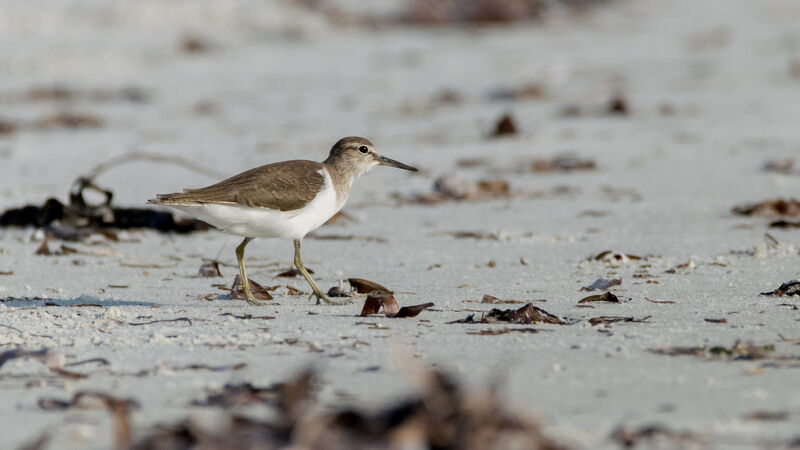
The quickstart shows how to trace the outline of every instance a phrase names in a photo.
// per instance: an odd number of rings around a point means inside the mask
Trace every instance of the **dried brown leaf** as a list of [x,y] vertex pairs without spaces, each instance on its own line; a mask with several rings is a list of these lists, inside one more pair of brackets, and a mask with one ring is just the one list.
[[671,356],[689,355],[713,359],[754,360],[763,359],[767,358],[767,354],[775,351],[774,345],[770,344],[760,346],[748,341],[736,341],[732,347],[714,346],[682,347],[682,346],[648,349],[652,353]]
[[755,203],[736,206],[732,208],[732,213],[737,215],[774,217],[777,216],[788,216],[795,217],[800,216],[800,201],[793,199],[787,199],[777,198],[779,199],[766,200],[759,203]]
[[15,123],[4,119],[0,119],[0,136],[4,136],[9,135],[14,133],[18,130],[19,126]]
[[305,370],[301,375],[273,387],[262,389],[246,385],[225,387],[212,402],[224,407],[234,407],[252,402],[274,408],[273,414],[257,415],[252,419],[230,415],[227,425],[205,428],[196,422],[188,421],[166,427],[157,427],[132,449],[171,448],[339,448],[345,449],[409,447],[432,448],[520,448],[540,450],[557,450],[566,448],[542,434],[538,424],[510,408],[490,390],[465,389],[445,372],[422,372],[419,376],[419,392],[407,399],[377,408],[362,409],[351,407],[331,411],[315,406],[313,396],[316,384],[316,373]]
[[538,83],[529,83],[518,87],[512,88],[499,88],[489,93],[489,100],[500,101],[539,100],[546,97],[546,91],[543,85]]
[[626,98],[620,95],[617,95],[608,100],[607,109],[608,114],[613,115],[628,115],[630,112],[630,108],[628,102]]
[[197,406],[216,406],[228,408],[258,404],[275,404],[278,400],[280,389],[284,386],[281,384],[275,384],[264,388],[256,387],[249,383],[243,383],[239,384],[227,384],[220,389],[210,393],[205,400],[200,401],[198,400],[192,401],[192,405]]
[[584,171],[596,170],[596,164],[594,160],[583,160],[579,158],[571,156],[558,156],[550,159],[535,159],[530,165],[530,170],[534,172],[561,172]]
[[690,432],[677,432],[660,425],[646,425],[634,430],[623,426],[619,427],[613,431],[611,437],[616,443],[625,448],[634,448],[641,444],[646,448],[670,448],[661,446],[660,444],[670,443],[675,448],[681,448],[694,447],[704,443],[702,437]]
[[191,319],[184,317],[179,318],[154,320],[146,322],[140,322],[136,323],[132,322],[128,322],[128,325],[135,326],[140,326],[154,324],[159,323],[182,322],[187,322],[191,327],[192,323]]
[[488,329],[477,331],[471,331],[466,333],[472,335],[489,336],[505,334],[514,332],[525,333],[529,333],[533,334],[539,332],[539,330],[532,328],[504,328],[500,329]]
[[653,316],[647,316],[641,319],[637,319],[633,317],[611,316],[600,316],[600,317],[589,318],[589,322],[592,326],[601,325],[607,325],[620,322],[639,323],[643,323],[645,322]]
[[364,294],[369,294],[373,292],[383,293],[387,293],[391,294],[392,292],[385,287],[375,282],[369,280],[358,278],[348,278],[347,280],[350,285],[357,293]]
[[[302,275],[299,270],[293,267],[276,275],[278,277],[295,277],[299,275]],[[314,271],[308,268],[305,268],[308,270],[309,274],[314,274]],[[252,286],[251,284],[251,288],[252,290]],[[253,283],[252,280],[251,283]]]
[[518,300],[509,299],[505,300],[492,296],[488,294],[485,294],[482,299],[480,303],[489,304],[521,304],[526,302]]
[[400,308],[394,296],[390,293],[381,293],[373,292],[366,299],[360,315],[361,317],[372,314],[377,314],[382,310],[386,317],[395,318],[405,318],[414,317],[424,310],[435,305],[432,303],[428,303]]
[[514,119],[510,114],[506,113],[498,119],[491,134],[492,137],[497,137],[514,135],[518,133],[517,126]]
[[722,324],[727,324],[727,320],[724,318],[717,319],[711,318],[705,318],[704,321],[709,323]]
[[294,296],[299,296],[304,295],[307,293],[306,292],[289,285],[286,285],[287,293],[287,295]]
[[397,314],[391,317],[404,318],[408,318],[417,316],[421,312],[426,309],[434,306],[434,303],[430,302],[426,303],[412,306],[407,306],[401,307]]
[[261,320],[271,320],[275,319],[275,316],[264,315],[260,316],[254,316],[250,314],[237,315],[230,313],[223,313],[219,316],[229,316],[237,319],[246,320],[256,319]]
[[369,295],[366,299],[364,305],[360,314],[362,317],[371,314],[378,314],[382,308],[386,316],[396,314],[399,310],[399,306],[393,295],[389,293],[375,293]]
[[521,308],[501,310],[496,308],[491,310],[480,318],[475,318],[474,314],[468,316],[464,319],[450,322],[448,323],[495,323],[506,322],[526,324],[535,323],[546,323],[562,325],[567,323],[558,317],[547,312],[540,308],[533,306],[532,303],[528,303]]
[[604,292],[606,293],[595,295],[589,296],[582,299],[577,303],[581,304],[584,303],[599,302],[622,303],[622,302],[617,296],[610,292]]
[[769,226],[770,228],[791,229],[796,228],[800,228],[800,221],[790,221],[780,219],[782,220],[777,220],[770,223]]
[[453,232],[447,232],[446,234],[451,236],[457,239],[465,239],[488,240],[498,240],[499,236],[495,233],[490,233],[470,231],[457,231]]
[[69,402],[56,399],[41,398],[38,402],[40,408],[48,410],[57,409],[106,409],[111,413],[113,421],[112,433],[112,441],[115,449],[129,449],[131,441],[131,428],[129,418],[130,412],[140,408],[139,403],[132,399],[124,399],[100,392],[88,391],[81,391],[74,394]]
[[743,419],[748,422],[751,421],[767,421],[769,422],[784,421],[788,419],[790,415],[788,411],[765,411],[756,411],[746,414]]
[[762,292],[761,295],[770,296],[795,296],[800,295],[800,280],[792,280],[782,284],[776,289],[772,291],[766,292]]
[[677,303],[675,301],[663,300],[653,300],[646,297],[644,299],[649,302],[651,303],[658,304],[673,304]]
[[97,128],[102,127],[104,123],[101,118],[89,114],[69,112],[61,112],[46,116],[35,122],[34,126],[41,128],[69,128],[73,129],[82,128]]
[[[273,298],[269,293],[267,289],[252,280],[248,279],[250,289],[254,297],[258,300],[272,300]],[[231,299],[244,299],[245,297],[240,275],[237,274],[229,291]]]
[[210,50],[210,46],[208,42],[202,38],[192,35],[187,35],[182,38],[179,45],[179,49],[184,53],[191,54],[199,54],[208,52]]

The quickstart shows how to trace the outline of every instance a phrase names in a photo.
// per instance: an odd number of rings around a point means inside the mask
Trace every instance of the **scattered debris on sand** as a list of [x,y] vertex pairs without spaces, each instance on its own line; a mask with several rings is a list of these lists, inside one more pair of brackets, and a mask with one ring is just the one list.
[[435,26],[497,24],[520,22],[540,21],[552,14],[580,14],[599,6],[608,3],[608,0],[560,0],[543,2],[539,0],[455,0],[444,2],[436,0],[410,0],[404,12],[394,21],[404,24]]
[[514,119],[510,114],[506,113],[498,119],[490,136],[493,137],[499,137],[516,135],[518,132],[518,128]]
[[104,121],[99,117],[86,113],[64,112],[59,112],[44,117],[38,120],[34,123],[34,127],[43,129],[66,128],[74,129],[85,128],[99,128],[104,125]]
[[536,100],[540,100],[547,97],[547,93],[543,84],[535,82],[529,82],[516,87],[505,87],[492,90],[488,95],[489,100],[496,101],[513,101]]
[[621,426],[615,429],[611,435],[611,439],[624,448],[635,448],[641,446],[648,448],[701,448],[707,445],[707,438],[690,432],[678,432],[666,427],[662,425],[646,425],[634,429],[626,426]]
[[453,175],[446,175],[435,179],[433,187],[433,192],[426,194],[418,194],[414,195],[409,198],[398,198],[399,200],[411,203],[431,205],[451,201],[481,201],[497,199],[505,199],[510,198],[514,195],[511,190],[509,181],[501,179],[491,179],[481,180],[474,182],[463,180]]
[[626,97],[620,94],[616,94],[609,97],[604,104],[585,104],[573,103],[563,106],[560,114],[564,117],[576,118],[581,117],[618,116],[623,117],[631,114],[631,108],[629,102]]
[[521,300],[509,299],[501,299],[494,296],[488,294],[484,294],[480,303],[487,304],[522,304],[527,302]]
[[770,160],[764,163],[762,167],[762,171],[784,174],[792,174],[795,170],[795,159],[790,159],[774,160]]
[[450,322],[451,324],[462,323],[512,323],[527,324],[544,323],[562,325],[567,323],[557,316],[551,314],[540,308],[533,306],[531,302],[517,309],[510,309],[502,310],[495,308],[477,318],[472,314],[463,319]]
[[[55,234],[68,232],[65,228],[82,230],[84,232],[72,231],[71,236],[87,237],[94,232],[100,232],[107,228],[125,229],[138,228],[148,228],[164,232],[186,233],[211,229],[210,225],[195,219],[176,219],[171,213],[147,208],[123,208],[112,206],[113,192],[100,187],[94,183],[93,178],[103,170],[117,164],[104,164],[96,167],[89,176],[82,176],[75,180],[70,190],[70,200],[66,205],[54,198],[50,198],[41,206],[29,205],[19,208],[8,209],[0,215],[0,225],[5,227],[14,226],[19,227],[32,226],[41,227],[52,226]],[[101,203],[93,204],[87,201],[83,195],[88,191],[100,194],[104,199]],[[115,163],[129,160],[127,159],[109,161]]]
[[632,261],[639,261],[645,259],[641,256],[617,252],[610,250],[606,250],[591,256],[587,260],[594,261],[602,261],[612,267],[617,267],[625,265]]
[[600,316],[588,319],[589,324],[593,326],[601,325],[608,326],[612,324],[619,323],[645,323],[653,316],[646,316],[642,318],[638,319],[633,317],[617,316]]
[[594,302],[622,303],[631,300],[629,299],[625,300],[620,298],[614,294],[608,291],[600,294],[588,296],[582,299],[577,303],[582,304]]
[[783,283],[777,288],[775,290],[767,292],[762,292],[761,295],[770,296],[796,296],[800,295],[800,280],[791,280],[791,281]]
[[568,156],[558,156],[548,159],[535,159],[530,165],[530,170],[537,173],[554,172],[592,171],[596,169],[596,164],[594,160],[583,159],[573,156]]
[[757,203],[751,203],[732,207],[732,213],[736,215],[772,217],[783,216],[796,217],[800,216],[800,201],[793,199],[785,199],[779,198],[777,199],[767,200]]
[[682,346],[651,349],[649,351],[655,354],[671,356],[676,356],[687,355],[699,357],[706,359],[743,360],[755,360],[767,358],[769,353],[775,352],[775,346],[771,344],[763,345],[756,345],[749,341],[736,341],[731,347],[717,346],[708,346],[686,347]]

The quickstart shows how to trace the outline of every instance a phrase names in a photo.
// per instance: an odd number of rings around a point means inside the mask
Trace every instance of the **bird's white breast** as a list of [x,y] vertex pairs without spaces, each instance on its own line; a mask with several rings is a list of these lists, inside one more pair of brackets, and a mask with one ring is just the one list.
[[327,170],[323,168],[318,172],[324,176],[324,185],[317,195],[301,209],[290,211],[282,211],[259,207],[250,207],[243,205],[212,203],[200,204],[168,205],[204,221],[225,232],[246,237],[260,237],[264,238],[275,237],[291,239],[300,239],[308,233],[322,225],[344,205],[338,202],[331,178]]

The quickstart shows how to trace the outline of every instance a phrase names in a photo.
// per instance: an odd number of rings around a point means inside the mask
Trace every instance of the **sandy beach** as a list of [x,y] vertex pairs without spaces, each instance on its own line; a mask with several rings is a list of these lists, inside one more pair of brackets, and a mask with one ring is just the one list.
[[[157,194],[206,185],[255,166],[288,159],[323,160],[336,139],[353,134],[370,138],[379,153],[421,168],[418,174],[380,167],[357,180],[342,217],[303,239],[304,261],[324,291],[351,277],[371,280],[392,290],[400,306],[435,303],[414,318],[360,317],[365,294],[345,306],[314,305],[303,277],[280,277],[292,264],[292,242],[260,238],[247,247],[248,276],[263,286],[276,286],[271,305],[259,308],[228,297],[236,269],[236,238],[213,230],[181,234],[144,229],[117,230],[72,241],[54,238],[51,227],[0,227],[0,355],[0,448],[20,448],[48,435],[41,448],[110,448],[115,445],[113,416],[105,407],[47,407],[87,390],[137,402],[129,417],[134,443],[151,434],[154,426],[192,418],[211,427],[232,412],[261,417],[271,410],[265,405],[205,406],[197,402],[227,384],[273,385],[313,366],[320,376],[316,399],[321,412],[353,405],[372,411],[416,393],[412,372],[429,366],[448,372],[470,392],[497,385],[503,404],[540,425],[544,434],[569,449],[623,448],[620,431],[630,432],[638,448],[792,448],[800,445],[800,302],[797,295],[760,295],[800,277],[800,211],[770,205],[748,210],[747,205],[796,197],[800,186],[800,5],[790,1],[612,1],[578,13],[556,13],[538,20],[483,26],[398,24],[390,7],[359,11],[356,2],[334,2],[336,10],[303,6],[301,2],[123,3],[82,0],[32,6],[8,1],[0,9],[0,211],[57,198],[66,204],[72,182],[106,160],[133,152],[182,158],[209,171],[156,161],[134,161],[102,172],[94,182],[113,193],[114,206],[140,208]],[[498,309],[517,309],[528,303],[562,319],[563,324],[450,323]],[[197,272],[206,260],[218,260],[222,277],[201,277]],[[498,120],[509,114],[515,131],[496,135]],[[592,291],[580,290],[601,279],[621,281]],[[609,292],[619,301],[578,301]],[[38,355],[11,357],[13,351],[44,351]]]

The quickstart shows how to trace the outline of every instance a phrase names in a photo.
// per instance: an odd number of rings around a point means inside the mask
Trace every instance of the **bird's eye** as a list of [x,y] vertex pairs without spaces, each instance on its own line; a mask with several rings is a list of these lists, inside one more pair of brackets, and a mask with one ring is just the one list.
[[359,149],[360,152],[365,154],[369,152],[369,150],[367,146],[360,146]]

